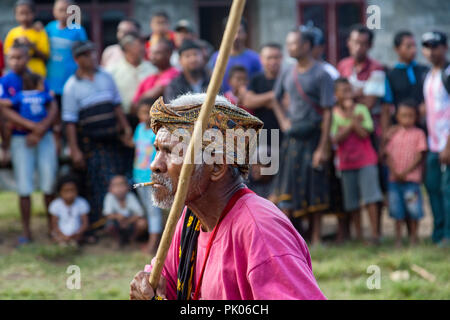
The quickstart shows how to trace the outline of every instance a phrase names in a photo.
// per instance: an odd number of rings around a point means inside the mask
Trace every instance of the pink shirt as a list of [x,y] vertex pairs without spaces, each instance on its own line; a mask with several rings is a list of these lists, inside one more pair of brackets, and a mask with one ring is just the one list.
[[[390,157],[395,170],[400,173],[409,167],[414,160],[416,154],[427,150],[426,136],[421,129],[414,127],[408,129],[402,128],[398,129],[390,140],[386,146],[386,152]],[[422,164],[417,167],[406,176],[406,181],[411,182],[422,183],[423,169]],[[390,178],[391,182],[393,179],[392,174]]]
[[165,86],[169,85],[172,80],[180,74],[180,71],[174,67],[170,67],[170,68],[158,73],[149,76],[140,83],[136,92],[133,99],[133,103],[137,103],[142,95],[147,91],[153,88],[154,86],[159,85]]
[[[284,300],[291,299],[326,299],[318,286],[312,271],[310,255],[305,242],[295,229],[289,220],[273,203],[252,193],[247,193],[237,200],[235,204],[223,219],[213,242],[205,270],[199,298],[207,300],[239,300],[272,299]],[[185,210],[178,223],[174,237],[166,259],[162,274],[167,279],[167,299],[176,299],[176,289],[180,242]],[[204,260],[207,245],[211,232],[200,231],[195,273],[193,281],[193,287],[197,283]],[[145,270],[150,270],[148,265]]]

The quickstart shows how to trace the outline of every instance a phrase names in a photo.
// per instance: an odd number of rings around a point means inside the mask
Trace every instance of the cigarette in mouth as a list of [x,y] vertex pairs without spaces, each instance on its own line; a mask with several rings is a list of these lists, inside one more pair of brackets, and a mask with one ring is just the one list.
[[140,183],[136,184],[133,185],[133,189],[135,189],[141,187],[150,186],[156,183],[157,182],[148,182],[144,183]]

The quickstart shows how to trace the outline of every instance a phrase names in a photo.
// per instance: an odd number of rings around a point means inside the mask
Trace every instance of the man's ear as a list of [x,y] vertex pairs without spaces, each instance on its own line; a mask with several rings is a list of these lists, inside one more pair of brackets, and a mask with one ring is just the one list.
[[228,171],[228,165],[225,163],[219,164],[221,163],[214,163],[212,168],[211,175],[211,180],[213,181],[217,181],[221,180]]

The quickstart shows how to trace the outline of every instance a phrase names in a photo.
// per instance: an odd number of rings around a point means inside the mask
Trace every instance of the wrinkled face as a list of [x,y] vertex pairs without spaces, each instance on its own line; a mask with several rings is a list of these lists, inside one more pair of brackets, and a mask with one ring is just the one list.
[[75,200],[78,194],[77,186],[73,182],[63,183],[59,192],[60,196],[64,201],[67,204],[72,204]]
[[26,68],[26,66],[28,62],[28,55],[25,49],[19,48],[11,48],[9,52],[8,53],[7,59],[8,65],[15,73],[22,73]]
[[268,71],[272,74],[278,74],[279,71],[281,66],[282,58],[282,52],[277,48],[270,47],[266,47],[261,50],[260,57],[260,59],[264,69]]
[[401,104],[397,110],[397,113],[396,118],[398,123],[402,126],[408,128],[414,126],[416,119],[417,113],[415,109],[411,107],[405,106],[401,106]]
[[125,177],[121,176],[116,176],[111,180],[109,188],[109,192],[113,194],[116,198],[120,199],[124,199],[129,190],[129,188],[126,180]]
[[125,34],[129,33],[134,32],[138,33],[138,29],[136,27],[132,22],[128,21],[123,21],[118,24],[116,36],[119,41],[120,41]]
[[402,59],[406,61],[410,61],[414,60],[415,57],[417,52],[417,48],[416,43],[413,37],[409,36],[404,36],[401,42],[401,43],[398,48],[396,48],[397,53]]
[[150,25],[152,32],[156,33],[157,34],[163,35],[169,31],[169,21],[164,17],[156,16],[151,19]]
[[[154,145],[157,153],[150,167],[152,171],[151,181],[156,182],[152,187],[152,198],[155,205],[161,208],[168,209],[173,203],[177,187],[182,165],[181,161],[183,153],[176,147],[179,144],[178,140],[173,138],[170,132],[164,128],[160,128],[157,133]],[[186,198],[186,203],[193,201],[205,193],[210,182],[210,165],[196,165],[193,174],[190,180],[190,184]]]
[[152,47],[151,51],[150,58],[151,63],[157,67],[168,65],[170,60],[171,52],[170,48],[168,46],[165,42],[159,42],[153,46]]
[[349,51],[350,55],[358,61],[360,61],[364,60],[367,56],[369,49],[370,49],[369,36],[367,33],[361,33],[357,31],[352,31],[347,42],[347,44]]
[[31,26],[33,22],[35,15],[29,5],[23,4],[24,5],[20,5],[15,8],[15,17],[17,22],[21,25]]
[[53,14],[56,20],[66,23],[68,16],[67,10],[68,6],[68,2],[64,0],[58,0],[60,1],[56,1],[53,7]]
[[182,45],[183,41],[189,39],[189,40],[193,40],[195,38],[193,33],[192,33],[185,29],[181,29],[177,31],[175,31],[174,38],[174,42],[176,47],[178,48]]
[[193,48],[193,49],[184,50],[181,54],[179,58],[179,61],[182,68],[184,70],[192,72],[193,71],[197,71],[202,69],[204,65],[204,57],[202,51],[198,49]]
[[441,45],[433,46],[423,46],[423,54],[426,58],[429,61],[433,64],[437,64],[444,60],[445,60],[446,53],[447,49],[447,46],[440,44]]

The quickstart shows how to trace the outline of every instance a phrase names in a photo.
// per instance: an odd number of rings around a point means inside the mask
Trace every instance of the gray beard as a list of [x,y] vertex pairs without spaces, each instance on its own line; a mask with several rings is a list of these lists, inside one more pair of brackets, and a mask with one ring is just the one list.
[[[152,191],[151,195],[153,204],[157,207],[164,209],[170,209],[172,206],[174,201],[175,195],[172,190],[174,190],[172,181],[166,177],[162,174],[156,173],[152,173],[151,178],[152,181],[156,181],[167,188],[169,194],[165,198],[161,199],[157,199],[155,195],[155,189],[153,188],[151,189]],[[196,164],[191,179],[190,185],[195,188],[198,186],[194,183],[199,179],[201,175],[203,170],[201,170],[203,166],[202,164]]]

